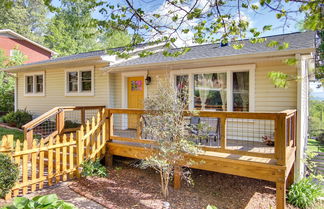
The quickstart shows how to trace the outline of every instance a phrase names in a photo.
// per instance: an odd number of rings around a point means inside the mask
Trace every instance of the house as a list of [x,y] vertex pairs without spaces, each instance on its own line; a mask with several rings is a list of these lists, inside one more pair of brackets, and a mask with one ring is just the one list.
[[2,29],[4,30],[0,30],[0,49],[4,50],[6,56],[12,56],[14,50],[19,49],[23,54],[27,56],[27,61],[26,59],[25,63],[31,63],[49,59],[54,55],[57,54],[57,53],[31,40],[11,30],[7,29]]
[[[143,98],[156,94],[158,77],[172,80],[174,87],[181,91],[187,87],[192,102],[188,109],[208,110],[202,114],[203,119],[213,125],[221,120],[222,144],[215,145],[218,139],[212,140],[206,150],[229,153],[226,157],[222,155],[217,157],[216,161],[210,162],[209,169],[216,171],[273,181],[277,183],[277,199],[280,199],[278,208],[283,208],[286,180],[292,171],[292,167],[295,161],[295,174],[303,174],[302,161],[304,154],[307,137],[308,72],[313,66],[314,38],[315,34],[311,32],[300,32],[266,37],[267,41],[289,42],[289,48],[282,50],[275,48],[267,47],[266,43],[258,44],[252,44],[245,39],[243,49],[237,50],[229,46],[221,46],[217,44],[210,44],[193,46],[189,52],[181,56],[175,57],[166,57],[162,55],[161,46],[150,46],[142,45],[133,52],[132,58],[124,60],[101,51],[84,53],[16,66],[5,70],[8,72],[17,74],[16,99],[15,103],[16,109],[26,109],[39,116],[52,108],[64,106],[96,106],[100,105],[110,108],[126,108],[130,110],[109,110],[114,117],[110,117],[114,133],[110,133],[109,140],[124,140],[128,142],[135,142],[130,136],[134,133],[130,130],[136,129],[139,136],[138,123],[130,123],[137,118],[126,114],[140,114],[133,109],[143,109]],[[267,76],[270,71],[281,71],[299,79],[289,82],[288,88],[276,88]],[[144,151],[139,148],[123,147],[119,144],[109,143],[112,154],[133,157],[132,152],[137,152],[137,156],[143,156]],[[261,146],[262,137],[276,138],[275,148]],[[151,56],[140,58],[137,53],[143,50],[151,50],[156,52]],[[289,58],[295,58],[299,61],[294,65],[288,65],[283,62]],[[240,160],[232,169],[227,162],[234,163],[234,160]],[[54,109],[46,114],[51,115],[59,109]],[[124,129],[128,135],[119,135]],[[231,158],[230,161],[222,162],[226,158]],[[212,149],[218,145],[221,149]],[[292,109],[297,109],[297,115]],[[33,124],[39,124],[41,119]],[[253,169],[247,167],[253,164]],[[246,163],[246,167],[240,167]]]

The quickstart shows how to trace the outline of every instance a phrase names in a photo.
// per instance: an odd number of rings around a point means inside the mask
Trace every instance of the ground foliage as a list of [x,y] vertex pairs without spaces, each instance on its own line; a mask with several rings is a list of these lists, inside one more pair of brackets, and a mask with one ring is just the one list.
[[14,200],[12,205],[6,206],[0,209],[49,209],[78,209],[73,204],[67,203],[62,200],[59,199],[56,194],[48,194],[50,195],[37,196],[31,199],[30,199],[23,197],[16,197]]
[[19,175],[19,173],[18,166],[13,162],[12,161],[10,157],[2,153],[0,153],[0,197],[3,198],[11,189],[15,184],[18,179]]

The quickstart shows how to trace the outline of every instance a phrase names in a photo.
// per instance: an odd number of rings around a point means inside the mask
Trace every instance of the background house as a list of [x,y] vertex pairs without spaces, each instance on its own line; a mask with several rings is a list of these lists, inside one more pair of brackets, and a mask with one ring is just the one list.
[[53,51],[27,38],[11,30],[7,29],[2,29],[4,30],[0,30],[0,49],[4,50],[6,56],[10,56],[14,53],[12,52],[16,49],[19,49],[23,54],[27,56],[27,61],[26,59],[25,63],[29,63],[41,61],[49,59],[54,55],[57,53]]

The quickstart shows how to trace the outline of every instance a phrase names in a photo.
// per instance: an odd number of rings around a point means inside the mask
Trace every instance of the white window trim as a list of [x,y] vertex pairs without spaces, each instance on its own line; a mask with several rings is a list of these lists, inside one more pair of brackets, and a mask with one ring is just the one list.
[[[233,98],[232,93],[233,85],[232,78],[233,72],[237,72],[248,71],[249,73],[249,112],[254,112],[255,110],[255,71],[256,65],[254,64],[247,64],[245,65],[222,66],[217,67],[201,68],[192,69],[178,70],[171,71],[171,76],[172,82],[176,87],[175,83],[176,81],[175,76],[180,75],[188,75],[189,77],[189,96],[190,100],[193,101],[194,92],[194,86],[193,88],[194,80],[194,74],[209,73],[220,73],[224,72],[227,73],[227,109],[228,113],[233,111],[232,100]],[[189,103],[189,109],[192,110],[194,109],[194,105],[193,102]]]
[[[94,67],[92,66],[90,67],[86,67],[76,68],[66,69],[64,73],[65,73],[64,78],[65,76],[65,96],[94,96],[95,94],[94,87],[95,89],[94,83],[95,85],[94,79],[95,81]],[[81,89],[81,72],[85,72],[83,71],[91,71],[91,91],[86,92],[82,92]],[[69,92],[68,75],[69,72],[78,72],[78,92]]]
[[[40,72],[36,72],[26,73],[24,75],[24,96],[45,96],[46,87],[45,83],[46,84],[45,72],[43,71],[38,71]],[[36,79],[35,79],[37,75],[42,75],[43,77],[43,92],[38,93],[34,92],[36,91]],[[33,76],[33,93],[27,93],[27,88],[26,84],[27,86],[26,77],[28,76]]]

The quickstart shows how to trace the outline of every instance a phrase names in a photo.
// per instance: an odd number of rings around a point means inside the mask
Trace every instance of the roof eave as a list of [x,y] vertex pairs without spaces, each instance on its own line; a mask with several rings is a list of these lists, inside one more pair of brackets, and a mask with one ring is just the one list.
[[3,29],[5,30],[0,30],[0,33],[7,33],[26,41],[29,42],[34,45],[40,48],[42,48],[42,49],[51,53],[51,55],[57,55],[58,53],[46,47],[42,46],[42,45],[35,42],[15,32],[9,29]]
[[[92,56],[94,57],[89,57],[76,59],[70,60],[65,60],[56,62],[48,63],[32,64],[24,66],[24,65],[9,67],[11,68],[1,69],[0,70],[2,70],[10,73],[14,73],[21,72],[27,70],[31,70],[37,68],[43,68],[41,67],[47,68],[45,69],[59,67],[64,64],[70,64],[79,62],[90,61],[98,61],[98,63],[109,63],[109,61],[102,58],[102,56]],[[62,67],[64,67],[63,65]]]

